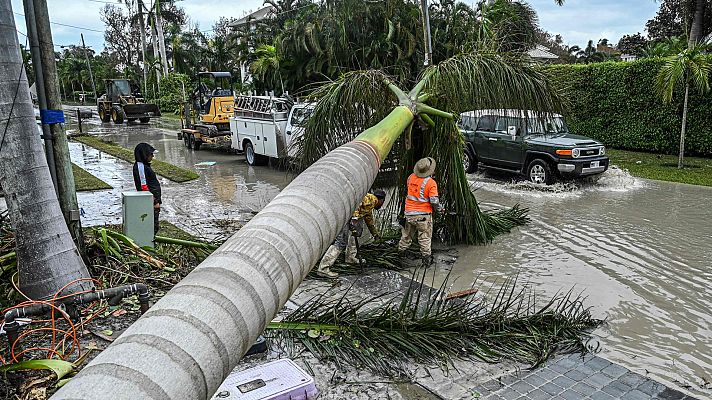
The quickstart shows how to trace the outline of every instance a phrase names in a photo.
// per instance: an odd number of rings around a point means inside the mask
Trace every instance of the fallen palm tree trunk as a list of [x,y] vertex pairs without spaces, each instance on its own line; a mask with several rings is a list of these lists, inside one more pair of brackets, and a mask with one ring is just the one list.
[[81,399],[100,398],[110,392],[118,399],[206,399],[211,395],[276,314],[336,236],[357,205],[369,189],[378,171],[381,158],[376,149],[382,154],[387,153],[395,137],[412,121],[413,115],[407,107],[399,107],[387,122],[396,126],[390,142],[370,143],[365,141],[384,126],[378,125],[363,133],[365,137],[334,150],[300,175],[267,206],[177,285],[52,398]]

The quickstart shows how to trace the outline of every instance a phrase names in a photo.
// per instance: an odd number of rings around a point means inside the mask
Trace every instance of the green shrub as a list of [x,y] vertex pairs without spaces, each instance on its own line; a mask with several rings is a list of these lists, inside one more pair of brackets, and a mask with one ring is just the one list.
[[[608,146],[615,148],[674,154],[678,151],[683,99],[681,90],[675,94],[672,104],[665,105],[654,88],[656,76],[663,62],[659,59],[644,59],[633,62],[611,62],[582,65],[560,65],[548,66],[544,69],[558,85],[567,92],[571,104],[566,116],[571,132],[600,140]],[[712,95],[702,95],[692,90],[690,94],[686,140],[686,150],[688,154],[712,155]]]
[[186,98],[190,95],[190,91],[194,88],[187,74],[171,73],[161,78],[161,96],[156,100],[160,108],[162,113],[170,113],[179,114],[181,105],[184,98],[184,89]]

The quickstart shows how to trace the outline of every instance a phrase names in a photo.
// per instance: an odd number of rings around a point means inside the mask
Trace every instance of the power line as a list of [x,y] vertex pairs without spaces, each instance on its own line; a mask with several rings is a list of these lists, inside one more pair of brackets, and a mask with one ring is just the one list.
[[[76,26],[74,25],[66,24],[50,21],[50,24],[52,24],[82,30],[101,33],[104,33],[104,31],[90,28]],[[25,15],[20,13],[14,12],[14,14],[24,17],[25,17]]]

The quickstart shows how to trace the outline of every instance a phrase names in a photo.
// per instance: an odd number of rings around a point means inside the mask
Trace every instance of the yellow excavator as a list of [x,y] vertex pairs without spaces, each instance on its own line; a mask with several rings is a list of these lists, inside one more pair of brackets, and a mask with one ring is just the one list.
[[[214,144],[219,144],[230,141],[229,117],[233,116],[235,102],[232,77],[231,72],[199,72],[198,77],[198,85],[191,93],[189,101],[185,102],[181,114],[181,130],[178,136],[184,141],[185,146],[198,151],[203,143]],[[212,82],[212,88],[203,81]]]

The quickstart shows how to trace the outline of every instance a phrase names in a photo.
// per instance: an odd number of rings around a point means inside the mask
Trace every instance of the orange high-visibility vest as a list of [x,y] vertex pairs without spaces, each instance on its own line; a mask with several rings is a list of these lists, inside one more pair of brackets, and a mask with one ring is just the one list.
[[438,196],[437,182],[430,177],[421,178],[412,173],[408,178],[407,185],[408,191],[405,204],[405,214],[408,215],[431,213],[433,212],[433,208],[431,204],[431,199],[436,200]]

